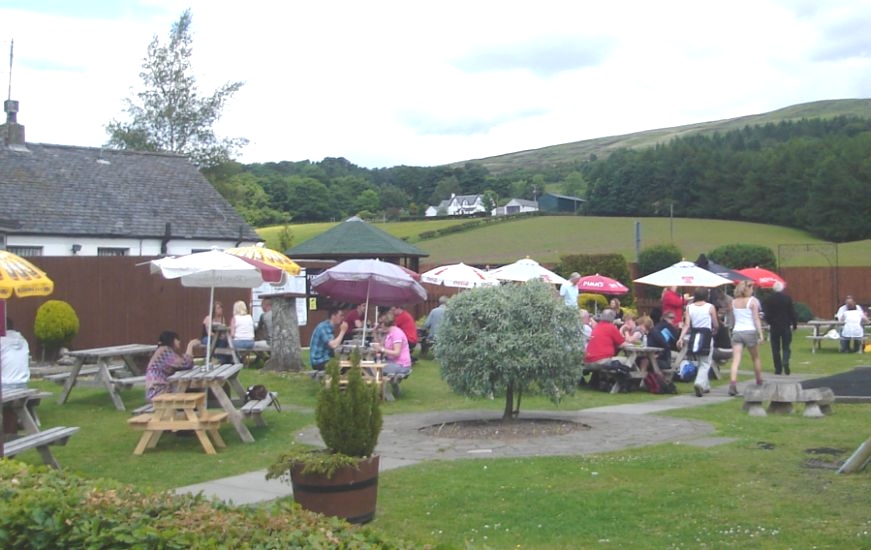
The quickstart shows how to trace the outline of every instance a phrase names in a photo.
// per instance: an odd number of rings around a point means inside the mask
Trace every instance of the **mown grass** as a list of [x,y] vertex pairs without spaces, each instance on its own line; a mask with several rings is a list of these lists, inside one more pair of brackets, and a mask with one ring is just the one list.
[[[869,472],[841,477],[832,471],[805,467],[809,459],[835,460],[844,458],[869,435],[867,421],[871,405],[835,405],[835,414],[819,420],[798,416],[754,418],[742,412],[739,398],[721,404],[674,411],[670,415],[709,422],[716,427],[716,436],[736,438],[734,442],[705,448],[679,443],[653,446],[591,456],[434,461],[382,473],[379,491],[379,509],[373,527],[390,535],[443,548],[574,548],[605,544],[638,547],[857,547],[870,545],[868,509]],[[244,445],[229,425],[220,430],[229,447],[212,456],[205,455],[195,438],[164,437],[158,446],[139,457],[131,454],[140,434],[127,428],[128,412],[115,411],[105,390],[76,387],[65,406],[46,399],[39,409],[44,426],[73,425],[82,429],[66,446],[53,448],[63,467],[89,477],[109,477],[140,486],[167,489],[265,468],[292,440],[299,429],[311,424],[318,383],[302,375],[282,375],[247,369],[240,374],[243,385],[262,383],[279,393],[284,412],[266,411],[267,428],[249,427],[257,441]],[[481,409],[502,410],[502,400],[474,400],[453,394],[440,378],[437,363],[423,359],[404,383],[401,399],[383,406],[385,415],[432,410]],[[821,375],[844,371],[865,363],[867,355],[839,354],[832,345],[812,355],[803,330],[796,335],[792,365],[794,372]],[[613,395],[582,389],[555,405],[540,397],[524,397],[522,410],[578,410],[597,406],[669,398],[640,392]],[[130,409],[143,402],[141,389],[122,393]],[[812,455],[807,449],[838,448],[838,456]],[[769,350],[765,343],[762,363],[767,372],[772,371]],[[19,458],[39,465],[38,453],[30,451]],[[36,381],[35,386],[58,393],[58,385]],[[656,415],[639,416],[639,422],[656,423]]]
[[[779,244],[816,244],[827,243],[801,230],[757,223],[681,218],[656,218],[540,216],[487,226],[414,243],[431,255],[423,260],[428,265],[441,265],[458,262],[499,265],[527,256],[546,263],[557,263],[561,255],[615,253],[621,254],[629,261],[635,261],[635,221],[641,224],[641,249],[654,245],[674,242],[687,259],[694,260],[701,253],[707,253],[721,245],[739,243],[763,245],[770,248],[777,256]],[[465,220],[435,220],[376,224],[398,238],[414,239],[420,233],[461,223]],[[841,266],[866,265],[871,254],[871,239],[838,245],[838,262]],[[331,223],[291,225],[295,246],[335,225]],[[811,249],[806,254],[796,255],[783,262],[783,267],[802,266],[828,266],[827,259]],[[279,227],[257,229],[270,247],[277,248]]]

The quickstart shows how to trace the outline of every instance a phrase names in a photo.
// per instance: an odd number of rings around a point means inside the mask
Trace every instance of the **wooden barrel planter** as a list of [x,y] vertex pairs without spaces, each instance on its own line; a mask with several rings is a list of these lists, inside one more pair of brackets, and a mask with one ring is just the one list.
[[373,456],[358,463],[357,467],[346,467],[337,471],[331,479],[318,474],[301,474],[302,465],[295,465],[291,470],[291,477],[294,500],[305,509],[326,515],[340,517],[351,523],[361,524],[371,521],[375,514],[380,456]]

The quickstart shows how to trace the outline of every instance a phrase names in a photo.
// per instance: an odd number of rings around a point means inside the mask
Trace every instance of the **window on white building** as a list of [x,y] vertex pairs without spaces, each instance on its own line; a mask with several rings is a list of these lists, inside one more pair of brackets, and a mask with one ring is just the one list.
[[35,257],[43,255],[43,246],[7,246],[7,251],[22,257]]
[[125,256],[129,255],[129,248],[98,247],[97,252],[97,256]]

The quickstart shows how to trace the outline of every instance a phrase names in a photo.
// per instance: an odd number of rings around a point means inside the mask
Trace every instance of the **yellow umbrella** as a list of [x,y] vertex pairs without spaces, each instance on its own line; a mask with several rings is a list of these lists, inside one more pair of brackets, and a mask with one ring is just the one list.
[[299,265],[282,253],[268,248],[262,242],[252,246],[232,248],[225,250],[226,253],[246,258],[253,259],[283,270],[289,274],[294,276],[299,274],[301,269]]
[[7,299],[14,295],[18,297],[43,296],[51,294],[53,290],[54,284],[44,272],[26,260],[16,255],[6,251],[0,250],[0,299]]

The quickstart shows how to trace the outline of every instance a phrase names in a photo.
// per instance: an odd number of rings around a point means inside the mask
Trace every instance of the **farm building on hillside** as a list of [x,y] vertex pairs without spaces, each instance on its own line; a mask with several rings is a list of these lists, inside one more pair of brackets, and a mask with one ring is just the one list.
[[24,142],[24,125],[17,124],[18,101],[7,100],[3,104],[8,118],[0,128],[0,184],[4,199],[0,203],[0,241],[9,251],[22,256],[133,256],[180,255],[213,247],[225,248],[258,242],[259,236],[205,178],[187,157],[171,154],[45,144]]
[[486,212],[487,210],[484,204],[484,199],[483,195],[456,195],[452,194],[451,198],[441,201],[438,206],[429,206],[424,214],[429,217],[440,215],[460,216]]
[[578,213],[582,208],[586,200],[578,197],[561,195],[552,193],[544,193],[538,200],[539,209],[543,212],[554,213]]
[[539,210],[539,206],[537,202],[523,199],[511,199],[506,205],[493,209],[492,216],[500,216],[517,214],[531,212],[535,212]]

